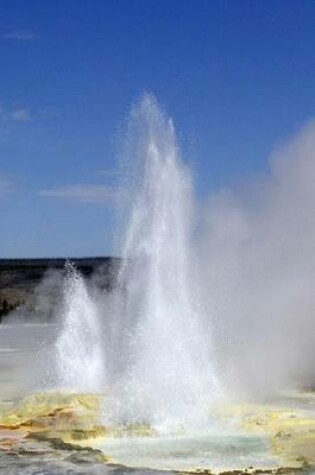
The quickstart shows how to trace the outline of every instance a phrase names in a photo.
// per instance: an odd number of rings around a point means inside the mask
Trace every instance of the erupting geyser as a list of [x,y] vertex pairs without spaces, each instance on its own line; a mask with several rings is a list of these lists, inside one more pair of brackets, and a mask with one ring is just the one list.
[[147,94],[132,111],[127,152],[128,158],[135,170],[132,190],[128,189],[132,203],[126,229],[122,250],[123,263],[119,278],[118,299],[120,330],[114,354],[124,352],[124,362],[118,385],[118,394],[124,394],[123,417],[130,421],[144,420],[161,429],[166,429],[174,423],[199,424],[209,411],[209,402],[217,397],[218,386],[211,360],[211,339],[207,333],[205,339],[197,286],[194,277],[194,258],[191,239],[192,186],[188,170],[181,161],[172,122],[160,110],[153,96]]
[[95,391],[102,390],[104,386],[104,356],[102,338],[98,311],[93,301],[90,297],[82,277],[70,263],[67,262],[65,272],[62,307],[60,313],[60,332],[56,342],[56,349],[57,383],[62,387],[77,391]]
[[[117,284],[108,314],[104,315],[90,298],[81,277],[70,266],[66,280],[62,330],[57,342],[59,380],[64,386],[92,390],[104,390],[113,399],[112,410],[106,409],[107,422],[114,424],[149,423],[151,427],[163,432],[187,425],[191,427],[208,424],[209,404],[218,397],[219,388],[213,366],[209,323],[202,318],[202,307],[195,275],[195,259],[191,242],[192,186],[189,173],[181,160],[172,123],[160,110],[153,96],[147,94],[132,111],[127,143],[128,164],[132,165],[131,179],[128,184],[128,197],[131,205],[123,224],[125,231],[121,250],[122,262]],[[105,388],[103,373],[107,380]],[[102,350],[107,356],[103,360]]]
[[[259,387],[268,390],[273,381],[280,382],[284,359],[287,373],[292,374],[292,362],[296,359],[301,321],[313,329],[312,271],[309,266],[311,253],[301,252],[303,243],[313,242],[309,227],[313,201],[306,205],[311,190],[309,177],[314,175],[312,148],[305,158],[303,152],[289,174],[280,175],[279,186],[266,187],[267,204],[260,202],[260,214],[253,216],[250,209],[230,207],[223,197],[223,207],[211,209],[210,243],[205,246],[203,269],[194,235],[193,190],[189,171],[181,159],[172,123],[159,108],[154,97],[147,95],[132,110],[126,144],[125,177],[120,204],[128,203],[123,212],[120,254],[122,258],[114,289],[107,293],[93,286],[93,279],[86,282],[70,263],[66,265],[62,299],[56,324],[49,324],[52,331],[57,327],[57,337],[50,340],[53,354],[43,362],[53,366],[48,387],[58,390],[26,397],[18,407],[0,414],[0,427],[5,430],[22,429],[22,433],[37,440],[66,448],[66,464],[72,458],[67,451],[78,449],[79,445],[100,449],[113,464],[190,473],[197,468],[208,473],[226,473],[229,469],[242,473],[284,473],[315,466],[314,441],[314,392],[287,393],[269,403],[221,404],[222,392],[217,379],[211,339],[215,330],[216,353],[225,385],[243,372],[252,386],[259,377]],[[301,241],[301,231],[295,236],[292,227],[297,223],[306,226],[306,241]],[[312,342],[311,332],[300,331],[304,343]],[[4,451],[15,447],[4,432]],[[285,220],[288,196],[294,204]],[[293,232],[279,240],[283,228]],[[283,323],[290,338],[285,346]],[[301,186],[306,168],[306,193]],[[268,378],[263,374],[261,360],[268,371]],[[21,454],[27,452],[23,435]],[[212,328],[212,314],[216,314],[216,326]],[[306,357],[313,353],[303,344]],[[296,175],[301,182],[294,190]],[[306,369],[300,364],[302,376]]]

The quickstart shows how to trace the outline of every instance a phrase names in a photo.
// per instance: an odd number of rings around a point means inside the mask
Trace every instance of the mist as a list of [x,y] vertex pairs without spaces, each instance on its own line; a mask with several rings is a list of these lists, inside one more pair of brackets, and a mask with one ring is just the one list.
[[235,397],[244,396],[267,397],[280,390],[297,386],[308,387],[315,384],[314,358],[315,354],[315,161],[315,120],[307,124],[286,144],[277,149],[270,159],[270,172],[268,178],[238,189],[224,189],[210,196],[203,212],[203,229],[198,246],[206,318],[212,320],[217,368],[227,392]]
[[[210,194],[207,201],[192,214],[200,217],[201,224],[195,222],[192,228],[193,242],[191,249],[196,268],[188,280],[198,298],[197,305],[200,309],[217,377],[226,396],[233,399],[245,398],[264,399],[294,387],[307,388],[315,384],[315,220],[315,120],[307,124],[292,138],[274,152],[270,159],[269,174],[262,180],[250,181],[241,187],[228,188]],[[115,286],[118,266],[110,276],[106,269],[99,268],[87,279],[82,279],[88,301],[93,303],[93,310],[98,316],[102,341],[109,361],[116,362],[106,369],[110,379],[118,370],[117,347],[120,343],[124,322],[117,323],[117,299],[121,295]],[[33,295],[35,314],[22,308],[6,317],[6,322],[15,323],[34,321],[52,323],[52,330],[44,343],[45,352],[43,373],[49,373],[54,363],[52,354],[59,331],[62,326],[63,304],[62,291],[64,276],[60,272],[49,270]],[[86,314],[78,307],[78,318],[86,320]],[[46,386],[41,379],[40,386]]]

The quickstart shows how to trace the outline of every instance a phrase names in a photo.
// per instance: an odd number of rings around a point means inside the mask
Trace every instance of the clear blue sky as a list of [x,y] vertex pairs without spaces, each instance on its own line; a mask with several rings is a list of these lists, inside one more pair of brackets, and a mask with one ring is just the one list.
[[210,191],[267,171],[270,152],[314,115],[315,79],[314,49],[315,1],[308,0],[1,0],[0,7],[0,209],[1,216],[0,257],[39,256],[74,256],[110,254],[113,219],[113,196],[117,182],[117,149],[119,145],[119,133],[132,102],[144,91],[152,91],[173,117],[185,158],[194,170],[197,195],[202,198]]

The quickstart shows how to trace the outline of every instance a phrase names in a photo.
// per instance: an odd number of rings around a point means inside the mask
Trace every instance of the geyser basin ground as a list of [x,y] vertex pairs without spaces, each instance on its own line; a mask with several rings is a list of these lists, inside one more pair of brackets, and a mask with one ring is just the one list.
[[134,468],[143,467],[158,470],[182,471],[209,470],[213,472],[222,472],[236,469],[243,470],[253,467],[272,469],[282,464],[278,459],[270,453],[268,441],[264,437],[241,434],[215,434],[211,434],[169,437],[141,438],[125,438],[121,439],[113,438],[96,441],[92,445],[109,454],[111,462]]
[[148,427],[105,427],[102,421],[102,415],[108,408],[108,396],[88,394],[82,395],[49,392],[32,396],[31,379],[30,373],[25,373],[25,368],[32,368],[35,372],[38,364],[36,342],[41,341],[43,332],[50,334],[54,330],[47,325],[19,325],[2,325],[0,329],[0,345],[2,349],[0,364],[1,386],[0,403],[0,473],[13,475],[43,473],[58,475],[66,473],[99,475],[108,473],[120,466],[129,466],[137,473],[141,471],[139,467],[144,467],[147,474],[150,469],[177,471],[209,470],[216,472],[238,470],[250,472],[260,469],[267,473],[277,471],[281,467],[290,472],[307,468],[308,473],[315,472],[315,392],[293,394],[282,398],[272,404],[260,404],[222,405],[213,410],[213,417],[217,422],[216,429],[210,428],[208,433],[182,433],[176,437],[157,436],[156,432]]
[[92,447],[100,449],[109,456],[112,462],[132,467],[145,467],[158,470],[189,471],[203,470],[218,473],[236,470],[244,471],[261,470],[266,472],[287,469],[288,471],[315,467],[315,393],[309,392],[286,396],[271,404],[244,404],[238,405],[228,404],[212,408],[215,425],[205,432],[187,432],[177,436],[169,437],[158,435],[151,437],[131,437],[119,438],[107,436],[96,439],[92,442],[88,442]]
[[[0,459],[3,467],[11,468],[10,474],[20,474],[15,464],[23,459],[24,466],[37,467],[45,462],[48,467],[48,473],[60,473],[49,469],[53,463],[58,463],[65,468],[72,464],[73,473],[94,473],[94,471],[80,472],[79,467],[83,463],[92,469],[96,464],[98,468],[97,474],[106,473],[111,466],[128,467],[138,471],[143,469],[179,472],[209,472],[216,473],[231,472],[237,470],[243,473],[283,473],[307,469],[315,469],[315,393],[296,394],[272,405],[228,405],[214,408],[218,428],[207,433],[186,433],[170,437],[161,436],[147,426],[125,427],[107,427],[102,425],[101,414],[106,408],[107,396],[87,394],[55,393],[51,392],[33,395],[14,403],[11,408],[3,408],[0,420]],[[12,456],[18,456],[18,460],[12,461]]]
[[[83,395],[48,393],[29,397],[10,410],[4,411],[1,418],[0,445],[2,460],[9,460],[11,454],[26,457],[31,467],[35,463],[46,461],[50,463],[54,461],[95,464],[111,464],[159,470],[184,471],[209,470],[216,473],[236,470],[245,471],[261,470],[268,473],[283,469],[289,470],[315,467],[315,429],[314,394],[304,395],[287,400],[283,406],[260,406],[256,405],[228,406],[217,410],[218,418],[221,422],[221,431],[168,437],[160,437],[153,433],[143,437],[141,428],[125,428],[125,436],[123,428],[106,428],[100,424],[99,413],[101,397],[93,395]],[[148,428],[144,427],[143,433],[149,434]],[[231,432],[231,419],[235,428]]]

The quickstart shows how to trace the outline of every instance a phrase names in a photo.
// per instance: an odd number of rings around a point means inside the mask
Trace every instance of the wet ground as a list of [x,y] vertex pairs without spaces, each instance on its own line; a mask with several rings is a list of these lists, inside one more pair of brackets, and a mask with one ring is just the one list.
[[315,393],[291,393],[270,405],[222,405],[216,409],[218,423],[216,429],[202,434],[181,434],[174,437],[159,437],[152,431],[139,427],[134,430],[101,426],[100,407],[104,410],[103,399],[101,395],[82,394],[38,393],[39,388],[34,383],[39,365],[39,354],[47,335],[53,335],[53,327],[48,325],[0,325],[0,475],[93,475],[134,473],[138,475],[150,473],[157,474],[173,471],[179,473],[195,471],[202,473],[257,473],[315,473]]

